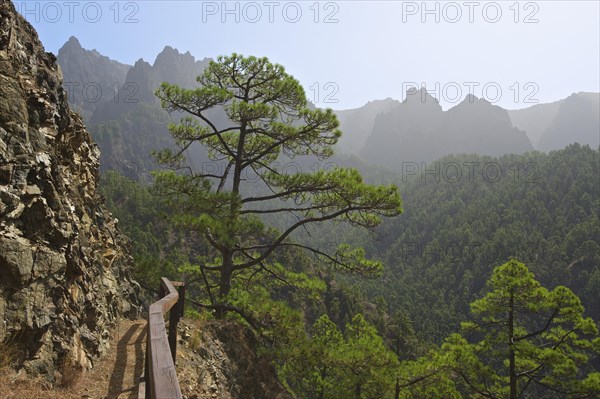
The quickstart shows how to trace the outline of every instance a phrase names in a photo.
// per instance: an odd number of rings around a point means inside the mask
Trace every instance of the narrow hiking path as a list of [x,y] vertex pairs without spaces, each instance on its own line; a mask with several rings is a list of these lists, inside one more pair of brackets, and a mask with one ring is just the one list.
[[43,380],[35,381],[17,375],[8,375],[0,376],[0,399],[137,399],[138,387],[138,380],[143,371],[146,340],[146,320],[122,320],[114,331],[108,353],[96,363],[94,369],[83,372],[71,387],[50,389],[44,387]]
[[111,342],[111,348],[105,357],[100,360],[94,369],[83,374],[81,378],[73,388],[73,391],[79,393],[80,398],[85,398],[87,394],[90,399],[102,398],[111,399],[136,399],[138,394],[138,380],[143,371],[146,341],[146,320],[122,320],[115,332],[115,340]]

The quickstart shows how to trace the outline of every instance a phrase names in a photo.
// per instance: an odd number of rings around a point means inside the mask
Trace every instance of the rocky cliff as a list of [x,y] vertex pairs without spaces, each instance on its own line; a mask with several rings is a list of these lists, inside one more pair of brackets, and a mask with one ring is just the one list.
[[89,123],[95,109],[108,102],[120,102],[117,100],[134,92],[135,88],[126,85],[125,81],[130,66],[112,60],[96,51],[83,49],[78,39],[71,36],[68,41],[58,50],[57,60],[63,73],[64,81],[63,85],[68,92],[70,106],[83,115],[85,123]]
[[493,156],[499,156],[511,153],[519,154],[533,150],[526,133],[514,127],[506,110],[469,94],[460,104],[444,112],[437,100],[424,89],[416,91],[408,91],[405,101],[376,117],[371,134],[360,154],[363,159],[376,165],[388,167],[400,172],[405,162],[428,163],[449,154],[474,153]]
[[68,361],[87,368],[106,351],[110,328],[121,315],[135,316],[140,312],[136,295],[140,288],[131,278],[131,260],[127,250],[127,239],[118,232],[115,220],[104,206],[97,190],[99,153],[79,115],[69,109],[66,92],[62,84],[62,76],[54,55],[45,52],[33,28],[17,13],[10,1],[0,0],[0,340],[9,338],[19,345],[19,361],[28,373],[46,375],[53,379],[57,365]]

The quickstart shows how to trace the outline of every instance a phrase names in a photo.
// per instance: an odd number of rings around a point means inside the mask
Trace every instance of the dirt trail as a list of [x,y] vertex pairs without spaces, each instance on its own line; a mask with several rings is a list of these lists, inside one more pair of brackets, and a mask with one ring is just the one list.
[[146,341],[145,320],[139,320],[133,321],[123,320],[115,332],[116,336],[110,351],[97,365],[94,369],[84,374],[79,382],[73,387],[73,391],[78,392],[83,397],[88,394],[90,398],[123,399],[137,399],[138,380],[143,371]]
[[96,363],[94,369],[84,372],[74,385],[70,388],[54,389],[45,389],[42,383],[8,375],[0,376],[0,399],[7,399],[107,399],[136,399],[138,390],[138,380],[143,371],[146,340],[146,320],[122,320],[114,332],[114,336],[108,353]]

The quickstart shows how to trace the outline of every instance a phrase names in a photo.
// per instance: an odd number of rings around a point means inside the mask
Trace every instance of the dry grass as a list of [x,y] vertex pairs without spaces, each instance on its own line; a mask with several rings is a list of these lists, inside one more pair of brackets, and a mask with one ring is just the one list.
[[67,388],[65,389],[73,388],[80,380],[82,376],[83,371],[80,365],[75,365],[69,358],[70,357],[65,357],[61,363],[58,370],[60,374],[58,386],[61,388]]
[[12,366],[17,357],[17,348],[13,340],[9,338],[0,341],[0,373],[5,371]]
[[191,335],[189,339],[189,346],[191,350],[197,350],[201,347],[202,343],[202,335],[200,331],[192,331]]
[[0,393],[0,399],[7,399],[81,399],[81,396],[69,390],[52,388],[50,384],[43,378],[38,378],[34,379],[21,375],[6,373],[0,376],[0,386],[2,386]]

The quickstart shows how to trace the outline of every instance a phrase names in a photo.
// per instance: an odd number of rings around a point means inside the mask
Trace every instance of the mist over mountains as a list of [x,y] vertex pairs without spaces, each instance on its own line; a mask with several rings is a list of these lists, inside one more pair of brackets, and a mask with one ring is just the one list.
[[[597,148],[600,144],[599,93],[575,93],[563,100],[516,110],[507,110],[469,94],[461,103],[445,111],[434,97],[422,90],[407,92],[404,101],[392,99],[374,100],[359,108],[335,111],[339,118],[343,135],[337,146],[339,153],[352,154],[371,164],[397,170],[406,162],[430,162],[447,155],[466,153],[494,156],[523,153],[534,150],[548,151],[560,149],[575,142]],[[197,87],[196,79],[211,61],[207,58],[198,60],[188,52],[184,54],[167,45],[152,64],[140,58],[132,67],[110,59],[95,51],[84,49],[76,38],[71,37],[59,51],[58,58],[65,79],[70,85],[69,100],[75,109],[80,110],[100,147],[102,155],[101,170],[115,169],[134,178],[155,167],[150,152],[173,144],[167,129],[168,120],[178,119],[177,115],[167,115],[153,94],[163,80],[188,88]],[[193,148],[191,158],[197,166],[208,160],[207,153],[200,148]],[[226,123],[226,116],[216,109],[212,117],[221,123]]]
[[379,115],[375,119],[372,132],[360,154],[368,162],[382,164],[393,169],[400,169],[403,162],[430,162],[445,155],[461,153],[473,153],[496,156],[511,153],[520,154],[533,149],[525,133],[513,127],[507,111],[475,96],[467,96],[461,103],[447,111],[443,111],[437,100],[422,89],[415,92],[407,92],[406,100],[390,111]]
[[[59,51],[57,58],[66,81],[73,82],[74,95],[69,98],[74,107],[82,112],[84,119],[101,151],[101,171],[114,169],[127,176],[137,180],[146,178],[148,172],[157,166],[151,154],[152,150],[159,150],[173,145],[173,141],[168,131],[168,123],[179,118],[176,114],[171,116],[161,108],[160,103],[154,94],[161,82],[166,81],[186,87],[195,87],[197,78],[209,63],[210,59],[196,60],[189,52],[184,54],[168,46],[157,56],[152,65],[140,58],[133,66],[121,64],[101,55],[96,50],[84,50],[76,38],[72,37]],[[206,151],[198,146],[191,149],[189,158],[196,166],[207,159]],[[224,119],[213,111],[214,117]]]

